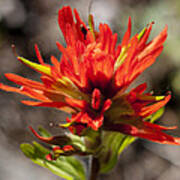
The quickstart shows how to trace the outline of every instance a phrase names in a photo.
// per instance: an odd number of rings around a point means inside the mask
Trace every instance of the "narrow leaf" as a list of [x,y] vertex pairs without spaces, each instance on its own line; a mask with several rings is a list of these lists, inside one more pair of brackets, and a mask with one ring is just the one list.
[[55,161],[49,161],[45,158],[48,153],[49,155],[50,151],[49,150],[45,148],[41,145],[34,141],[32,145],[28,144],[21,144],[20,149],[21,147],[22,152],[36,164],[48,169],[53,173],[65,179],[70,180],[84,180],[86,179],[85,175],[85,171],[83,166],[80,161],[73,157],[68,156],[70,157],[61,156]]
[[118,159],[118,156],[124,149],[128,145],[133,142],[133,139],[131,139],[132,137],[124,135],[120,133],[112,132],[105,132],[104,135],[102,143],[102,147],[100,151],[98,156],[100,164],[100,172],[102,173],[106,173],[110,171],[115,165]]
[[52,136],[47,130],[42,127],[39,127],[38,130],[41,136],[46,137],[51,137]]

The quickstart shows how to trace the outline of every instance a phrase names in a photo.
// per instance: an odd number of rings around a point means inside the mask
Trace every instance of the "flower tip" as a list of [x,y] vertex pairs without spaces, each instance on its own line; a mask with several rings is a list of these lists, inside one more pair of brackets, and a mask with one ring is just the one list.
[[178,126],[174,126],[170,127],[167,127],[167,130],[173,130],[178,128]]
[[180,138],[175,138],[175,142],[176,144],[174,145],[180,145]]
[[73,9],[75,15],[78,15],[79,14],[76,8]]
[[0,89],[2,89],[3,85],[4,84],[0,83]]
[[171,91],[169,91],[165,94],[167,95],[161,96],[156,96],[155,99],[156,101],[160,101],[166,99],[168,99],[168,101],[171,97]]
[[63,6],[59,11],[60,12],[58,13],[67,11],[71,10],[71,7],[69,6]]
[[34,46],[35,49],[39,49],[37,43],[35,43]]
[[57,47],[59,47],[61,45],[57,40],[56,43]]
[[63,124],[59,124],[59,127],[64,129],[70,127],[72,123],[67,123]]
[[9,78],[10,77],[13,75],[10,73],[5,73],[4,75],[8,80]]
[[165,28],[167,31],[168,29],[168,25],[166,23]]
[[29,130],[30,129],[33,134],[36,134],[36,131],[31,127],[33,126],[28,126]]
[[132,30],[131,29],[132,21],[131,16],[129,16],[128,21],[128,29]]
[[57,40],[56,45],[57,47],[61,53],[64,53],[64,48]]
[[50,153],[45,156],[46,160],[50,161],[54,160],[51,154]]
[[22,61],[22,57],[21,56],[17,56],[17,59],[20,61]]
[[28,65],[28,62],[30,62],[26,59],[20,56],[17,56],[17,60],[24,64]]
[[167,36],[168,26],[167,23],[161,33],[166,39]]
[[41,140],[44,138],[40,136],[39,136],[37,132],[31,127],[33,126],[30,126],[28,127],[35,136]]
[[28,60],[20,56],[17,57],[17,58],[20,62],[37,71],[44,74],[49,75],[51,74],[51,72],[50,68],[44,65],[35,63]]
[[171,93],[170,90],[167,94],[166,98],[168,102],[171,98]]
[[156,96],[155,99],[156,101],[160,101],[164,99],[166,97],[164,96]]
[[69,145],[65,145],[63,148],[63,151],[74,151],[74,150],[73,146]]
[[53,147],[53,152],[60,154],[64,152],[59,146],[55,146],[57,147]]
[[27,105],[28,105],[28,102],[26,100],[22,100],[21,103]]
[[171,95],[173,93],[170,91],[168,91],[168,95]]
[[[39,102],[30,101],[26,100],[22,100],[21,103],[29,106],[38,106],[39,104]],[[21,86],[21,90],[23,90],[23,88],[25,87]]]
[[40,140],[45,142],[46,143],[47,143],[51,144],[51,141],[53,141],[53,137],[48,137],[48,138],[40,136],[32,127],[33,126],[29,126],[29,128],[34,135]]
[[37,44],[34,45],[34,46],[37,58],[38,58],[40,64],[44,65],[45,64],[40,52],[39,48]]

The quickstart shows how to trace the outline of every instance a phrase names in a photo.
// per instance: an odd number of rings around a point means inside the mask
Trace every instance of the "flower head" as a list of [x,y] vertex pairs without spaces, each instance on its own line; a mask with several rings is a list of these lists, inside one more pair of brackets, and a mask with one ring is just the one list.
[[57,41],[57,46],[62,55],[59,62],[54,56],[51,56],[51,65],[44,62],[37,45],[35,45],[35,49],[40,65],[18,56],[19,61],[39,72],[41,75],[41,82],[37,82],[14,74],[4,74],[8,79],[21,86],[20,88],[12,87],[1,84],[0,88],[7,91],[13,91],[28,96],[38,101],[21,101],[25,104],[35,106],[53,107],[72,114],[72,118],[67,118],[67,124],[59,126],[67,127],[74,133],[82,136],[88,127],[96,131],[100,129],[115,131],[161,143],[175,144],[179,144],[179,139],[166,134],[163,130],[173,129],[175,127],[166,128],[152,123],[148,121],[148,117],[164,106],[170,99],[171,95],[168,93],[164,96],[155,96],[150,93],[143,93],[146,89],[146,82],[128,92],[127,89],[132,82],[147,68],[153,64],[163,49],[163,44],[167,36],[167,27],[156,37],[152,41],[147,42],[153,23],[150,24],[139,33],[131,37],[131,18],[129,18],[128,27],[121,43],[117,45],[117,34],[112,33],[110,27],[106,24],[100,24],[97,32],[94,27],[93,17],[89,15],[89,29],[80,18],[78,12],[74,9],[75,21],[71,8],[68,6],[62,8],[59,12],[59,17],[58,22],[66,42],[66,48]]

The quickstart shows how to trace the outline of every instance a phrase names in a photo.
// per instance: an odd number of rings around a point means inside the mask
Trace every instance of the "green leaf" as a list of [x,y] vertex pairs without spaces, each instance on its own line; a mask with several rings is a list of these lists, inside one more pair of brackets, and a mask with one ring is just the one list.
[[46,160],[45,156],[51,152],[38,143],[37,142],[33,142],[31,146],[31,144],[21,144],[20,149],[21,147],[22,152],[36,164],[37,164],[45,168],[49,169],[52,173],[56,174],[56,175],[68,180],[84,180],[86,179],[85,175],[85,171],[83,166],[80,161],[73,157],[68,156],[70,157],[61,156],[55,161],[50,161]]
[[[105,132],[102,138],[102,144],[99,152],[98,157],[100,164],[100,172],[102,173],[106,173],[112,169],[115,165],[121,152],[126,148],[133,142],[137,139],[137,138],[116,132]],[[161,117],[164,112],[164,108],[162,108],[160,109],[152,115],[148,117],[145,119],[143,120],[153,123],[158,119]]]
[[135,140],[135,138],[130,136],[124,135],[120,133],[114,132],[104,132],[101,148],[100,153],[99,151],[98,157],[100,165],[100,172],[102,173],[106,173],[110,171],[115,165],[117,163],[118,157],[118,156],[124,149],[125,148]]
[[152,123],[153,123],[157,120],[163,115],[165,108],[164,107],[162,108],[157,111],[152,115],[151,114],[150,121]]
[[163,114],[165,110],[165,108],[163,107],[157,111],[153,114],[145,118],[144,121],[148,121],[152,123],[153,123],[160,118]]
[[137,139],[138,138],[136,138],[132,136],[123,135],[125,136],[122,142],[121,141],[121,145],[119,149],[118,154],[120,154],[123,150]]
[[22,144],[21,143],[20,148],[25,155],[26,156],[29,158],[36,158],[34,157],[35,151],[35,150],[33,146],[29,144]]
[[101,131],[95,131],[89,128],[90,129],[87,129],[83,137],[84,137],[85,147],[86,145],[86,151],[90,153],[94,153],[94,152],[98,151],[101,141],[101,136],[100,138]]
[[[115,132],[105,132],[103,136],[103,138],[101,148],[98,156],[100,163],[100,172],[102,173],[106,173],[112,169],[115,165],[121,152],[126,148],[133,142],[137,139],[137,138],[119,133]],[[145,120],[147,120],[153,123],[158,119],[161,117],[164,112],[164,108],[162,108],[160,109],[152,115],[146,118]]]
[[66,135],[71,139],[71,141],[72,145],[83,152],[87,151],[86,150],[86,146],[85,146],[83,138],[79,136],[78,136],[70,133]]
[[51,137],[52,136],[47,130],[40,126],[38,129],[39,132],[41,136],[46,137]]
[[46,161],[46,167],[50,170],[55,174],[59,176],[64,177],[61,175],[65,175],[65,177],[64,178],[68,180],[70,179],[75,180],[86,180],[85,173],[83,166],[80,162],[80,161],[73,157],[65,157],[61,156],[55,161]]

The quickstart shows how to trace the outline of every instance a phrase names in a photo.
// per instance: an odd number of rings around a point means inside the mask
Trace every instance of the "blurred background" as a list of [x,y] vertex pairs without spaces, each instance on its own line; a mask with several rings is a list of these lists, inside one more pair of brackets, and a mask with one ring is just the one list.
[[[149,90],[153,90],[157,94],[164,94],[168,91],[172,91],[172,99],[166,107],[165,113],[158,123],[164,125],[176,125],[180,127],[180,31],[180,0],[174,0],[108,0],[46,0],[0,0],[0,81],[7,84],[13,85],[4,78],[4,73],[12,72],[32,79],[39,80],[39,75],[17,61],[10,46],[15,43],[17,53],[29,59],[37,61],[34,50],[34,43],[38,44],[44,58],[48,62],[51,54],[59,58],[60,55],[56,47],[56,41],[64,42],[62,35],[58,27],[57,21],[58,9],[65,5],[70,5],[78,10],[83,20],[87,23],[88,15],[90,13],[94,14],[96,26],[100,22],[108,23],[113,30],[119,34],[119,42],[126,29],[129,15],[132,17],[133,27],[133,34],[138,32],[149,23],[153,21],[155,22],[151,36],[151,38],[156,35],[168,24],[168,38],[163,52],[154,65],[144,72],[134,85],[147,80],[149,86]],[[61,178],[52,175],[49,171],[35,165],[20,152],[19,145],[24,142],[30,142],[35,139],[28,129],[28,125],[32,125],[35,129],[40,124],[56,135],[60,130],[49,126],[51,122],[55,123],[65,119],[65,114],[54,109],[42,108],[32,108],[21,104],[19,100],[26,99],[19,95],[8,93],[1,91],[0,94],[0,180],[33,180],[37,179],[42,180],[55,180]],[[118,163],[112,172],[106,175],[102,175],[100,179],[107,180],[180,180],[180,146],[160,145],[142,140],[138,140],[125,151],[121,155]],[[180,130],[175,130],[172,135],[180,136]]]

